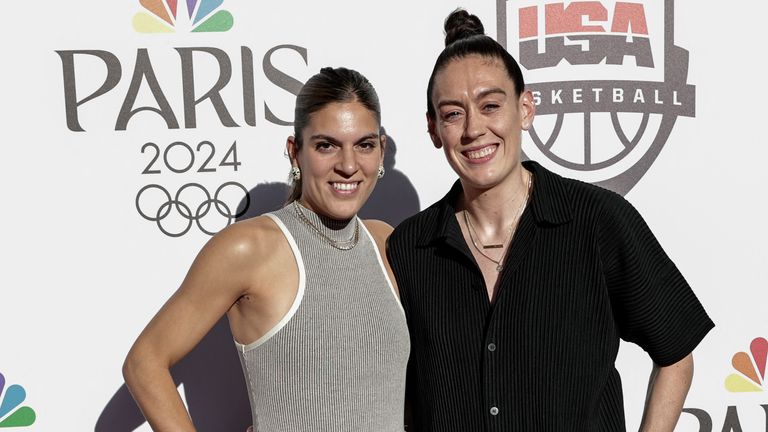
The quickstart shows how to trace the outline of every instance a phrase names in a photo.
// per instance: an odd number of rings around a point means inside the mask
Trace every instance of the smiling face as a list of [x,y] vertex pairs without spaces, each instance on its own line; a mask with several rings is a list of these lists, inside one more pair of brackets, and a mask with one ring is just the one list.
[[530,127],[535,111],[530,92],[525,92],[518,98],[514,85],[501,61],[477,55],[453,59],[435,76],[432,99],[436,114],[434,119],[428,116],[428,126],[431,138],[436,147],[442,147],[449,164],[459,176],[465,189],[470,188],[485,190],[514,181],[513,174],[521,172],[521,131]]
[[310,121],[302,131],[303,144],[298,151],[294,137],[288,138],[287,147],[293,166],[298,166],[301,170],[301,204],[319,214],[338,220],[347,220],[355,216],[368,198],[377,181],[378,168],[383,162],[385,138],[380,132],[380,126],[374,113],[358,102],[329,103],[321,109],[311,114]]

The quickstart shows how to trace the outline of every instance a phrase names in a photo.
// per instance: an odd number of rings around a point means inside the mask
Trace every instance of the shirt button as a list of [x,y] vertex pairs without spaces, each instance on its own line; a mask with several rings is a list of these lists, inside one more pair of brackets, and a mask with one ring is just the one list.
[[494,416],[498,415],[499,411],[499,410],[496,406],[490,408],[490,414]]
[[496,350],[496,345],[493,343],[489,343],[487,347],[488,350],[492,352]]

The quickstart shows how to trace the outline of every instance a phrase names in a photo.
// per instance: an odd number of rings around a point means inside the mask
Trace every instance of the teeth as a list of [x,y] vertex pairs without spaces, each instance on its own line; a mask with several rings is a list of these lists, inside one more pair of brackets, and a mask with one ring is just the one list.
[[332,186],[336,189],[342,191],[352,191],[357,189],[358,185],[358,183],[333,183]]
[[489,146],[480,150],[474,151],[470,151],[466,153],[469,159],[477,159],[485,157],[495,152],[496,149],[495,146]]

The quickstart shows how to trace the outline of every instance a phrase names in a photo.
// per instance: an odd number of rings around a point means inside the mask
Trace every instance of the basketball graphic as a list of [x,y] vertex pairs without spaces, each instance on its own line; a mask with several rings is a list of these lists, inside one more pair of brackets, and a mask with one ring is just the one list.
[[695,116],[695,86],[687,84],[688,52],[674,44],[674,0],[625,2],[611,0],[597,1],[548,2],[535,0],[519,1],[497,0],[497,39],[519,62],[536,105],[536,119],[523,143],[524,156],[538,161],[549,168],[566,176],[580,179],[626,194],[642,177],[657,157],[670,135],[679,116],[691,117]]

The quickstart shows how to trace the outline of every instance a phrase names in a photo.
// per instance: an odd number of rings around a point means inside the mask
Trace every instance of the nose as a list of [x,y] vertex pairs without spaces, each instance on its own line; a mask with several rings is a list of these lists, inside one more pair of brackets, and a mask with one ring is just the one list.
[[335,167],[336,171],[348,177],[353,175],[358,169],[358,164],[357,159],[354,148],[350,146],[345,146],[339,154],[339,158],[338,159]]
[[472,141],[477,138],[483,135],[485,130],[483,121],[482,116],[478,113],[476,109],[470,109],[466,111],[465,117],[464,130],[462,136],[466,141]]

